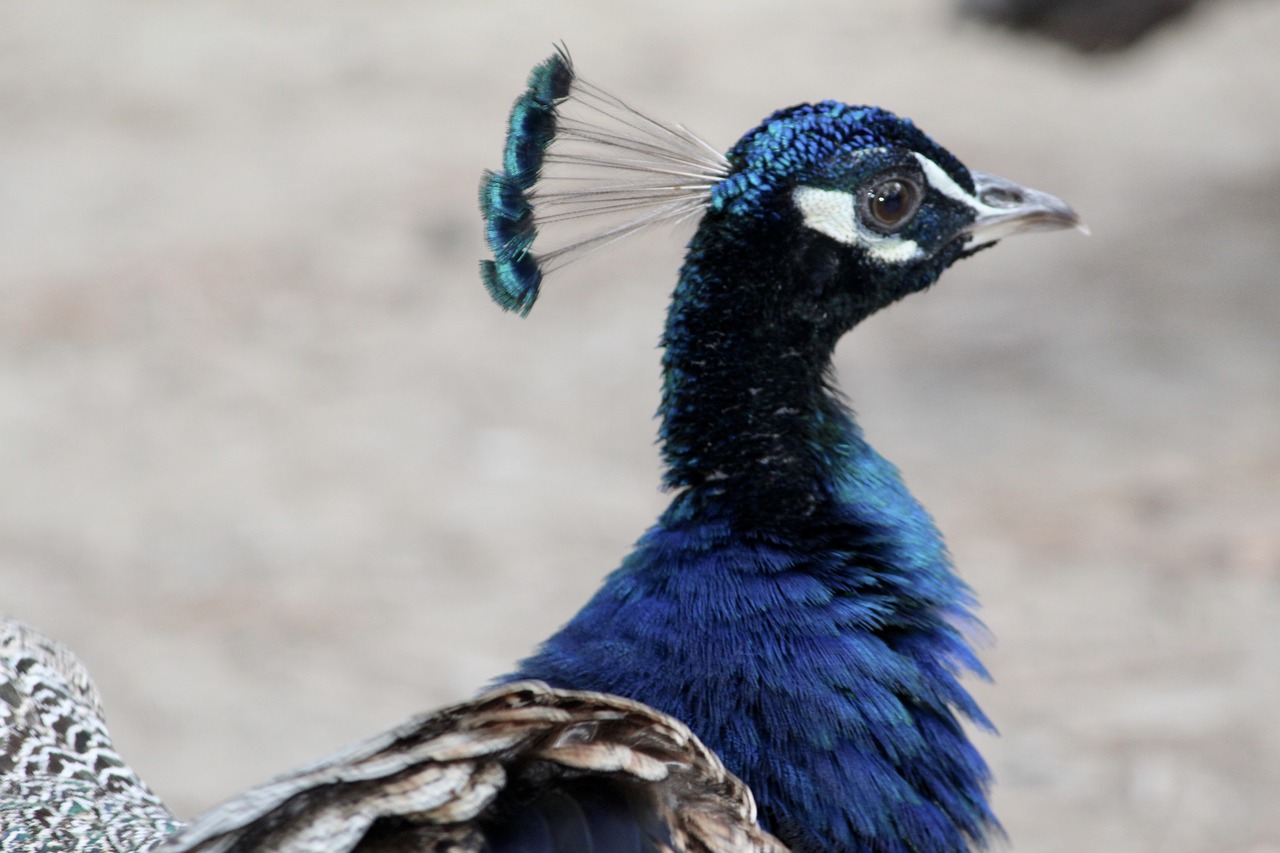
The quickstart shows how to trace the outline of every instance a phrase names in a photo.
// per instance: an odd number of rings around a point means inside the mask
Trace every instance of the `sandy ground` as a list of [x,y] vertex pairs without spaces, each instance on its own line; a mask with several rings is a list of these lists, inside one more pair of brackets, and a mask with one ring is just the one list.
[[1095,234],[1026,237],[960,265],[934,290],[877,317],[842,346],[839,370],[869,433],[936,515],[997,639],[985,654],[996,683],[974,687],[1004,734],[980,739],[999,775],[996,803],[1017,851],[1280,852],[1280,73],[1280,3],[1220,2],[1122,57],[1095,61],[956,22],[944,1],[755,3],[429,2],[0,1],[0,607],[71,644],[97,675],[120,749],[183,815],[417,711],[468,695],[571,615],[662,506],[651,416],[657,402],[657,338],[683,235],[655,233],[563,271],[526,322],[497,312],[478,285],[477,174],[498,161],[506,112],[529,67],[565,38],[586,77],[725,146],[775,107],[825,97],[879,103],[911,116],[967,163],[1064,195],[1085,214]]

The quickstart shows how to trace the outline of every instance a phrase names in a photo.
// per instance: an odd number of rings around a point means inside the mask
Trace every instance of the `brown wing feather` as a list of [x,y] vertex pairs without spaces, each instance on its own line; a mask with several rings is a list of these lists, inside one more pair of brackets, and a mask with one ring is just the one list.
[[672,851],[751,851],[783,853],[785,847],[757,827],[755,805],[750,793],[684,725],[643,705],[616,697],[553,689],[537,682],[523,682],[498,689],[475,700],[424,716],[300,770],[264,784],[198,818],[161,848],[160,853],[224,853],[265,850],[301,853],[359,850],[479,851],[484,847],[483,819],[491,818],[505,793],[523,785],[554,786],[558,781],[599,779],[601,784],[624,783],[643,793],[655,819],[667,827]]
[[514,684],[408,723],[239,795],[173,834],[179,823],[113,749],[97,692],[83,665],[66,648],[19,623],[0,618],[0,852],[38,850],[181,853],[301,853],[482,851],[487,834],[514,805],[536,803],[536,792],[560,789],[568,799],[596,787],[618,791],[646,828],[646,850],[698,853],[784,853],[785,847],[756,826],[756,808],[750,793],[682,723],[640,704],[613,696],[553,689],[536,681]]

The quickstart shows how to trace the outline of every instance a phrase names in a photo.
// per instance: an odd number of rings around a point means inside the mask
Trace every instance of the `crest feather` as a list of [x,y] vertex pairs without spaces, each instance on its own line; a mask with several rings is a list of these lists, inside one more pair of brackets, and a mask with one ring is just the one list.
[[[532,71],[525,93],[514,103],[509,120],[502,172],[485,171],[480,188],[480,207],[493,260],[481,261],[481,277],[490,295],[502,308],[526,315],[536,300],[544,274],[604,245],[658,223],[682,221],[704,210],[713,187],[728,174],[729,164],[725,157],[687,128],[658,121],[577,76],[566,48],[562,47]],[[551,229],[560,233],[548,247],[543,234]]]

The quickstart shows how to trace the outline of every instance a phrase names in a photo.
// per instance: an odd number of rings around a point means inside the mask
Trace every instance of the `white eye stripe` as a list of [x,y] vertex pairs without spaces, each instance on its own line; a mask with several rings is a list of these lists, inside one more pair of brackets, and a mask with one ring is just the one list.
[[843,191],[801,186],[793,191],[793,201],[801,212],[806,226],[845,245],[860,247],[868,256],[887,263],[903,263],[918,258],[922,251],[915,241],[894,236],[874,233],[860,227],[856,213],[856,198],[851,194]]
[[969,207],[979,216],[1001,214],[1003,210],[986,204],[976,197],[966,191],[946,172],[932,160],[917,152],[912,152],[919,162],[929,185],[943,195]]

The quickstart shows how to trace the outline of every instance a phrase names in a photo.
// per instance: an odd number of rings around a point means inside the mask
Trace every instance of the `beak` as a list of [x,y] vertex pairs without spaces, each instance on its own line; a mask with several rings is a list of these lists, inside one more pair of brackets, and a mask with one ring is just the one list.
[[974,171],[971,175],[976,189],[976,218],[964,231],[974,246],[989,244],[1015,234],[1037,231],[1049,231],[1073,227],[1085,234],[1090,232],[1075,211],[1062,200],[1047,193],[1024,187],[1006,179],[986,173]]

